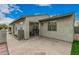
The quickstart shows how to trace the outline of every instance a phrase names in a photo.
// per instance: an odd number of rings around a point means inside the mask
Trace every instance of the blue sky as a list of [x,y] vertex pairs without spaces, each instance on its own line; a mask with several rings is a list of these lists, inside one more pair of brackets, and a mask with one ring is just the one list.
[[5,5],[0,5],[0,17],[3,18],[7,18],[14,19],[14,20],[19,17],[22,16],[26,16],[40,14],[47,14],[51,16],[52,15],[64,14],[70,12],[75,12],[76,20],[79,20],[79,5],[77,4],[49,4],[51,5],[47,4],[43,5],[45,4],[15,4],[11,5],[7,4],[8,5],[3,4]]
[[37,14],[46,14],[51,15],[62,14],[70,12],[75,12],[76,16],[76,20],[77,19],[79,18],[79,5],[72,5],[74,4],[70,5],[66,5],[60,4],[62,5],[57,4],[45,5],[40,5],[26,4],[17,4],[18,7],[19,5],[20,10],[24,12],[20,12],[14,11],[9,14],[7,14],[7,18],[8,17],[15,19],[18,17],[23,16],[25,16]]

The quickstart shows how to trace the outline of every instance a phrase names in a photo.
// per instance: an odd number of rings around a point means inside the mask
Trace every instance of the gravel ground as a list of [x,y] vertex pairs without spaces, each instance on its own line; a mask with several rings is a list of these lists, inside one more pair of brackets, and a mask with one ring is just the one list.
[[20,40],[20,41],[15,38],[15,37],[10,34],[7,35],[7,40],[9,52],[9,54],[14,55],[69,55],[71,51],[71,48],[72,44],[71,46],[72,43],[67,42],[54,39],[50,39],[42,37],[31,37],[30,39],[26,40]]

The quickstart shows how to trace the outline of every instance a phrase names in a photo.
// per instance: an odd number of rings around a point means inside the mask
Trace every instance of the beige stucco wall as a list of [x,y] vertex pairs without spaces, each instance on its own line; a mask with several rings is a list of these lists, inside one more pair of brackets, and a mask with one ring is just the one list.
[[39,15],[35,16],[27,17],[29,18],[29,22],[39,22],[39,20],[41,20],[45,18],[49,18],[49,16],[47,15]]
[[24,37],[25,39],[29,39],[29,19],[27,18],[25,18],[24,27]]
[[[14,29],[15,33],[13,34],[18,35],[18,30],[20,30],[22,28],[24,31],[24,23],[22,24],[15,24]],[[17,26],[17,30],[16,28]],[[15,26],[16,26],[16,27],[15,28]]]
[[73,16],[67,17],[61,19],[57,19],[57,31],[48,31],[48,22],[44,22],[43,26],[40,26],[40,30],[39,33],[40,31],[40,36],[42,36],[50,38],[55,38],[61,40],[72,42],[73,40],[73,32],[74,28],[73,30],[74,18],[74,14]]
[[[15,23],[14,30],[15,31],[14,34],[17,35],[18,35],[18,30],[22,27],[23,27],[24,33],[24,37],[25,39],[29,39],[29,22],[39,22],[39,20],[50,17],[47,15],[35,15],[37,16],[32,16],[26,17],[23,23],[24,24],[19,24]],[[12,28],[12,34],[13,32],[13,25],[11,26]],[[17,31],[15,27],[15,25],[17,27]]]
[[29,39],[30,35],[29,37],[29,22],[39,22],[39,20],[50,17],[47,15],[40,15],[38,16],[34,16],[26,17],[24,24],[24,33],[25,39]]
[[10,28],[11,26],[11,32],[13,35],[13,25],[9,25]]

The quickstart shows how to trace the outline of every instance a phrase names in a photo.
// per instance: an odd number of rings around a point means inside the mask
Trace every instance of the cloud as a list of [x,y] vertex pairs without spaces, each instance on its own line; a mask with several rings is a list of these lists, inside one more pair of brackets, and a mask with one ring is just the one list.
[[52,6],[49,4],[36,4],[39,6]]
[[10,12],[9,7],[8,5],[0,4],[0,12],[3,13],[9,13]]
[[16,11],[22,12],[24,11],[20,10],[19,6],[18,6],[15,4],[9,5],[11,4],[0,4],[0,12],[8,14],[9,13],[15,10]]
[[23,13],[23,11],[19,8],[20,7],[15,5],[17,4],[10,4],[12,5],[8,5],[12,8],[9,10],[13,10],[11,11],[15,10],[20,12]]
[[40,13],[34,13],[34,15],[38,15],[42,13]]
[[14,11],[16,12],[20,12],[23,13],[23,11],[19,8],[20,7],[15,4],[0,4],[0,18],[6,18],[6,14],[9,14]]
[[51,4],[35,4],[38,6],[45,7],[52,8]]
[[14,19],[7,17],[8,18],[0,19],[0,24],[7,24],[7,25],[11,23],[13,20],[14,22]]
[[5,13],[4,15],[1,11],[0,14],[0,19],[4,18],[5,17]]
[[0,4],[0,24],[3,23],[7,24],[11,23],[14,19],[7,17],[6,18],[6,14],[9,14],[14,11],[16,12],[14,13],[18,12],[23,13],[23,12],[20,8],[20,7],[15,4]]

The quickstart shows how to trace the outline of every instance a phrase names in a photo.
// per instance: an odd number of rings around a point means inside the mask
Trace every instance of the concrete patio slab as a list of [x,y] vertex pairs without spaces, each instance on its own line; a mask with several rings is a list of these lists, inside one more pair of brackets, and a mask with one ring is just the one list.
[[15,38],[15,37],[10,34],[7,35],[7,40],[9,52],[9,54],[14,55],[69,55],[71,51],[71,49],[72,43],[58,40],[54,39],[52,39],[41,37],[32,37],[28,39],[30,40],[20,40],[20,41]]

